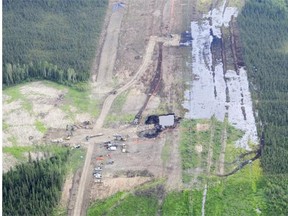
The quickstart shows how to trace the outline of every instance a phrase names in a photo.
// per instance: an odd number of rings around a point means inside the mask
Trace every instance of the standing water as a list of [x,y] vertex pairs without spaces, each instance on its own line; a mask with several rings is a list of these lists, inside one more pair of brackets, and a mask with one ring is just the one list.
[[225,7],[225,2],[221,7],[211,10],[208,14],[204,15],[202,20],[191,23],[191,33],[193,38],[192,45],[192,74],[198,78],[189,83],[190,89],[185,92],[185,100],[183,105],[188,111],[185,117],[192,119],[206,119],[210,118],[214,115],[219,121],[224,121],[225,115],[228,116],[228,120],[234,127],[243,131],[245,135],[235,145],[249,150],[248,142],[258,143],[256,126],[252,106],[251,96],[249,90],[249,86],[246,72],[244,68],[240,68],[238,74],[233,70],[224,71],[223,66],[223,58],[212,65],[212,60],[211,45],[214,37],[221,39],[221,26],[228,27],[232,16],[236,17],[238,13],[237,8],[229,7]]

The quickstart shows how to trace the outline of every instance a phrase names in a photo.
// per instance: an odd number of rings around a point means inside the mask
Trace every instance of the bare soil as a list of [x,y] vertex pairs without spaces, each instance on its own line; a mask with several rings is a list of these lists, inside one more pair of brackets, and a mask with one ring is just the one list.
[[2,166],[2,170],[4,173],[10,170],[10,168],[13,168],[16,164],[17,166],[18,162],[16,158],[15,158],[11,155],[7,153],[2,153],[2,160],[3,164]]
[[64,185],[62,191],[60,202],[60,205],[64,207],[65,208],[69,207],[68,206],[68,203],[70,196],[73,183],[73,175],[71,174],[69,174],[66,179],[64,183]]
[[195,148],[196,151],[199,155],[203,150],[202,145],[196,145]]
[[151,178],[149,177],[134,177],[130,178],[124,177],[117,177],[115,178],[106,178],[108,179],[103,178],[103,182],[102,183],[94,182],[91,189],[90,200],[92,202],[99,199],[104,199],[120,191],[128,191],[142,184],[151,180]]
[[196,128],[196,130],[200,132],[201,131],[206,131],[210,129],[210,124],[203,124],[197,123]]
[[[155,12],[156,18],[162,17],[160,12],[164,9],[160,1],[140,1],[134,1],[129,3],[128,9],[122,21],[114,73],[118,81],[125,80],[122,85],[120,83],[120,88],[117,88],[115,94],[110,94],[105,100],[100,115],[95,124],[94,128],[100,133],[104,121],[109,112],[111,106],[115,98],[123,92],[129,89],[138,89],[143,93],[149,84],[149,80],[152,80],[155,67],[155,62],[157,55],[154,48],[158,41],[164,42],[171,39],[163,37],[159,39],[154,32],[158,32],[158,35],[161,35],[160,20],[150,16],[138,19],[139,16],[142,16],[143,8],[148,7]],[[105,171],[103,171],[103,181],[107,178],[111,177],[116,172],[120,170],[148,170],[152,173],[154,177],[167,177],[168,175],[161,160],[161,154],[164,143],[160,139],[153,142],[150,140],[140,140],[135,137],[137,144],[127,143],[129,153],[123,155],[123,153],[113,154],[116,162],[111,166],[105,166]],[[92,191],[83,188],[88,184],[93,188],[91,184],[95,183],[91,174],[93,168],[90,163],[96,163],[91,153],[92,147],[91,143],[88,148],[83,172],[79,184],[78,192],[73,215],[84,215],[84,210],[87,206],[87,197],[86,192]],[[177,182],[181,182],[181,170],[179,157],[176,164],[170,165],[170,170],[176,170],[174,174],[170,175],[170,188],[176,187],[179,188],[177,183],[172,183],[175,178]],[[104,190],[102,195],[101,192],[91,192],[101,198],[107,196],[107,190]],[[126,102],[126,110],[128,105],[135,103],[131,95]],[[101,155],[104,154],[102,149],[98,149],[94,144],[94,151]],[[134,29],[142,26],[141,34]],[[131,35],[123,37],[123,31],[125,35],[131,29]],[[165,71],[165,73],[175,73],[174,69]],[[159,104],[154,102],[154,109],[157,109]],[[136,50],[139,55],[132,54],[132,50]],[[100,57],[100,65],[106,63]],[[174,152],[178,152],[176,141],[174,145],[176,149]],[[113,64],[113,60],[109,62],[111,69]],[[170,81],[175,80],[175,77],[170,76]],[[128,22],[129,26],[127,30],[125,26]],[[91,199],[93,200],[98,198],[92,196]],[[129,46],[133,48],[130,53]],[[138,34],[133,37],[133,32]],[[169,42],[167,45],[175,45]],[[147,30],[148,35],[144,36]],[[134,13],[139,13],[135,17]],[[173,99],[169,102],[173,104]],[[129,134],[130,138],[134,134]],[[99,70],[98,73],[104,72]],[[136,40],[138,42],[131,43]],[[130,44],[127,43],[129,39]],[[90,184],[88,182],[90,178]]]
[[[69,195],[68,215],[85,215],[87,207],[91,201],[109,196],[119,191],[130,189],[154,178],[167,178],[166,188],[170,190],[182,190],[181,161],[179,153],[179,133],[178,129],[163,133],[155,139],[146,139],[138,138],[136,133],[141,126],[122,125],[117,129],[103,129],[102,126],[114,100],[123,92],[129,90],[129,93],[122,109],[123,113],[137,113],[146,99],[148,90],[155,73],[158,56],[158,43],[163,42],[163,56],[161,76],[159,87],[151,96],[144,112],[144,116],[152,113],[159,112],[165,113],[169,112],[180,113],[179,103],[182,99],[181,91],[183,91],[182,83],[183,67],[180,50],[176,47],[178,36],[170,37],[170,33],[181,33],[181,27],[183,7],[180,6],[181,0],[149,0],[145,1],[135,0],[126,2],[127,8],[112,13],[108,11],[102,35],[101,51],[94,62],[92,78],[92,90],[91,98],[101,99],[105,98],[99,118],[94,119],[93,129],[76,129],[71,139],[64,142],[72,146],[78,144],[87,149],[87,153],[83,169],[79,169],[73,177],[68,176],[63,189],[62,202],[66,204],[68,193]],[[69,116],[58,106],[65,102],[59,98],[61,94],[65,96],[66,91],[56,89],[46,85],[42,82],[34,82],[21,87],[21,92],[32,106],[31,112],[23,110],[22,101],[15,101],[11,103],[4,103],[3,107],[4,119],[10,126],[3,140],[7,141],[5,145],[12,145],[8,140],[8,136],[12,134],[24,145],[31,145],[32,141],[27,138],[33,135],[33,142],[49,141],[66,136],[65,125],[74,123]],[[116,133],[130,135],[126,143],[128,153],[122,153],[119,148],[115,151],[109,152],[100,145],[105,141],[111,140]],[[109,153],[114,161],[112,165],[104,164],[102,184],[96,183],[92,175],[94,167],[100,163],[96,158],[102,155],[106,158]],[[172,133],[172,143],[170,147],[169,163],[163,163],[161,156],[167,133]],[[42,121],[49,130],[42,141],[43,134],[35,128],[35,120]],[[76,121],[84,121],[92,118],[86,114],[76,115]],[[147,173],[143,176],[130,177],[122,174],[128,172]],[[102,132],[103,136],[86,141],[84,137],[94,135]],[[10,99],[4,95],[4,101]],[[110,7],[115,2],[111,0]],[[113,88],[116,92],[111,94]]]

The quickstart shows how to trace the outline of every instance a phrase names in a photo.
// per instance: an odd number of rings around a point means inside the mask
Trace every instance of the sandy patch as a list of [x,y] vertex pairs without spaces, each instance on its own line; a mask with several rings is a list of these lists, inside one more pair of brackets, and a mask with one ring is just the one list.
[[[10,103],[5,103],[6,100],[3,99],[2,112],[2,113],[6,113],[13,112],[13,111],[21,108],[21,104],[22,102],[20,100],[14,101]],[[4,97],[5,97],[4,93],[3,96]]]
[[42,121],[47,127],[60,128],[65,128],[67,124],[68,124],[72,123],[72,119],[71,121],[66,114],[60,109],[58,108],[56,108],[52,110],[54,111],[50,111],[45,117]]
[[[65,94],[68,90],[59,90],[55,88],[47,86],[43,82],[39,81],[40,82],[33,82],[20,87],[20,92],[25,98],[25,105],[28,101],[28,103],[32,104],[32,110],[28,111],[24,109],[22,105],[23,101],[21,99],[10,102],[12,103],[7,103],[7,100],[10,100],[10,97],[6,95],[3,95],[4,99],[3,104],[3,119],[9,126],[5,134],[4,132],[2,141],[4,146],[10,146],[12,145],[11,141],[12,137],[18,145],[30,145],[34,143],[39,141],[43,136],[43,134],[37,130],[34,123],[38,120],[44,124],[46,128],[52,127],[55,128],[65,128],[66,124],[72,123],[72,119],[68,118],[67,114],[58,107],[65,99]],[[87,118],[82,116],[76,117],[81,121],[82,118]],[[31,135],[33,138],[32,140],[28,140]]]
[[160,97],[156,96],[151,96],[151,97],[147,105],[146,110],[147,111],[149,111],[156,110],[159,106],[161,102],[161,101]]
[[137,114],[137,113],[141,108],[145,102],[147,96],[138,89],[132,89],[128,94],[126,101],[122,109],[122,111],[130,114]]
[[19,109],[12,112],[8,115],[5,114],[8,114],[3,112],[3,120],[7,122],[10,125],[17,126],[28,125],[33,125],[35,121],[35,117],[30,115],[28,112],[22,109]]
[[203,150],[202,145],[197,145],[195,146],[195,150],[197,153],[201,153]]
[[50,110],[53,109],[53,106],[47,104],[41,103],[33,103],[33,110],[35,110],[34,112],[36,116],[41,115],[39,114],[43,115],[43,114],[47,115]]
[[52,87],[47,86],[40,81],[36,82],[29,83],[29,85],[26,85],[20,88],[21,93],[28,96],[32,96],[34,94],[40,95],[44,95],[49,98],[57,98],[59,94],[64,93],[60,90],[58,90]]
[[99,64],[99,68],[97,77],[97,81],[99,84],[103,84],[106,82],[111,82],[112,80],[113,75],[114,65],[116,58],[118,44],[119,36],[120,29],[124,11],[119,10],[111,14],[109,25],[107,29],[105,41],[103,45]]
[[6,103],[6,101],[11,99],[11,97],[7,95],[3,94],[2,93],[2,97],[3,105],[5,101]]
[[210,125],[208,124],[203,124],[197,123],[196,128],[197,131],[206,131],[210,129]]
[[[17,145],[21,146],[30,145],[34,143],[36,141],[42,138],[43,134],[38,131],[37,130],[34,125],[25,125],[21,126],[12,127],[9,129],[9,133],[11,137],[15,137],[17,141]],[[31,136],[34,138],[31,140],[29,140],[29,136]],[[4,146],[7,146],[7,143],[3,143]],[[8,145],[11,145],[11,143],[8,143]]]
[[69,198],[70,194],[70,191],[72,187],[73,181],[73,175],[71,174],[66,178],[62,191],[62,196],[61,194],[60,204],[64,207],[66,208],[68,205]]
[[153,12],[153,16],[158,17],[156,18],[160,17],[161,13],[161,11],[160,10],[156,10]]
[[142,184],[152,179],[149,177],[136,177],[132,178],[120,177],[118,178],[112,178],[106,179],[104,178],[102,183],[94,183],[91,190],[91,200],[94,201],[97,199],[103,199],[108,197],[120,191],[124,191],[133,189],[133,188]]
[[3,157],[2,162],[3,162],[2,169],[3,173],[4,173],[10,170],[10,168],[14,167],[17,163],[17,159],[12,156],[12,155],[5,153],[3,153],[2,156]]
[[90,115],[86,113],[79,113],[81,114],[77,114],[75,120],[77,121],[75,122],[79,122],[90,121],[92,119],[91,115]]
[[11,146],[12,144],[9,140],[8,142],[8,138],[10,135],[9,134],[3,131],[2,134],[2,147],[7,146]]

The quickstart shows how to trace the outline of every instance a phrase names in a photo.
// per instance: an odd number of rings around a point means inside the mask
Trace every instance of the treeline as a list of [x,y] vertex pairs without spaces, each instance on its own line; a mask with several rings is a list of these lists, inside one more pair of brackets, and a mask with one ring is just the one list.
[[47,159],[32,161],[30,157],[29,163],[24,163],[17,166],[13,169],[3,175],[3,215],[11,216],[12,215],[33,215],[37,216],[42,215],[51,215],[51,212],[58,203],[61,195],[61,191],[65,176],[65,163],[67,162],[69,155],[69,151],[68,151]]
[[277,1],[269,0],[251,0],[247,1],[238,19],[241,35],[242,43],[244,47],[244,56],[248,71],[249,80],[251,81],[251,88],[255,107],[258,112],[259,131],[264,130],[265,147],[262,153],[261,162],[264,172],[264,178],[263,185],[266,195],[267,204],[266,215],[288,215],[288,112],[288,24],[288,0]]
[[68,85],[72,85],[77,82],[83,82],[89,80],[89,73],[78,73],[72,68],[68,68],[66,71],[46,61],[43,62],[41,61],[33,64],[32,62],[28,64],[14,64],[6,63],[3,67],[3,83],[8,86],[26,81],[31,81],[41,79],[45,79],[57,82],[63,84]]
[[[89,79],[91,65],[96,52],[97,42],[102,26],[108,3],[108,0],[47,0],[19,1],[3,0],[3,82],[4,86],[18,83],[22,81],[33,79],[47,79],[64,83],[83,81]],[[49,74],[43,71],[48,70]]]

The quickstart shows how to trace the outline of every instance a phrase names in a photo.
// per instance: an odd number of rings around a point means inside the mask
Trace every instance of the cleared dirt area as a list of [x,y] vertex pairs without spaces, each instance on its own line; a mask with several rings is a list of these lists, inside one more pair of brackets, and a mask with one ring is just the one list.
[[[37,144],[50,143],[54,139],[63,138],[67,136],[67,132],[65,128],[67,124],[79,123],[92,119],[91,114],[82,111],[67,99],[68,88],[61,86],[56,87],[48,82],[37,81],[27,84],[20,85],[3,91],[3,110],[2,121],[4,125],[2,136],[2,146],[10,148],[13,152],[13,148],[22,147],[26,147]],[[3,171],[6,172],[8,168],[16,164],[16,161],[20,158],[14,158],[14,156],[4,151],[3,167]],[[23,158],[28,158],[27,154],[23,154]]]
[[[17,100],[9,101],[9,95],[5,96],[4,107],[5,117],[4,121],[9,125],[7,133],[4,137],[8,145],[13,146],[8,136],[14,134],[21,143],[30,145],[34,142],[49,142],[67,137],[66,124],[70,125],[89,120],[91,128],[77,128],[69,140],[61,142],[71,146],[79,145],[88,149],[83,168],[78,170],[72,179],[70,175],[67,179],[63,191],[62,199],[63,205],[67,205],[67,197],[69,193],[68,214],[77,216],[86,214],[86,209],[92,201],[110,196],[118,191],[129,190],[154,178],[161,178],[166,179],[166,189],[171,190],[183,190],[182,179],[181,160],[179,152],[179,129],[167,130],[154,139],[139,138],[136,133],[147,127],[142,124],[146,116],[152,114],[165,114],[173,112],[179,117],[183,112],[181,105],[183,99],[184,85],[183,77],[187,68],[188,59],[183,59],[183,55],[189,48],[179,48],[179,34],[185,30],[190,30],[190,25],[183,24],[184,16],[188,21],[191,17],[191,2],[178,0],[146,0],[125,1],[127,7],[114,12],[107,12],[106,22],[102,37],[101,52],[96,59],[92,76],[90,100],[100,100],[102,105],[98,115],[94,118],[88,113],[79,112],[78,107],[66,103],[67,90],[52,87],[42,82],[36,82],[25,85],[20,88],[21,97]],[[103,128],[104,121],[109,114],[111,106],[124,92],[128,92],[128,96],[119,108],[123,114],[127,113],[136,115],[147,101],[147,106],[143,108],[141,125],[121,125],[117,128]],[[102,146],[104,142],[113,140],[115,134],[127,135],[126,146],[126,152],[122,153],[119,145],[115,151],[109,151]],[[93,175],[94,168],[101,165],[101,184]],[[48,130],[43,141],[44,132],[39,131],[39,122],[36,128],[36,121],[41,122]],[[204,131],[210,128],[202,124],[198,129]],[[24,103],[33,105],[23,110]],[[104,136],[92,137],[100,133]],[[110,1],[111,7],[115,1]],[[160,75],[156,80],[155,74]],[[157,83],[154,88],[149,87]],[[114,164],[107,164],[112,160]],[[33,139],[28,140],[31,135]],[[17,132],[16,129],[24,133]],[[200,147],[196,150],[200,152]],[[86,140],[87,135],[90,139]],[[153,92],[149,92],[152,88]]]
[[107,178],[103,177],[103,183],[99,183],[95,182],[96,183],[92,185],[90,197],[91,202],[95,201],[97,199],[104,199],[120,191],[128,191],[152,179],[149,177],[130,177],[132,178],[123,177]]
[[203,124],[197,123],[196,128],[197,131],[205,131],[209,130],[210,126],[209,124]]
[[[127,110],[134,104],[135,92],[141,96],[139,102],[136,106],[140,107],[145,99],[145,94],[152,79],[153,79],[158,52],[155,49],[157,43],[162,42],[166,46],[176,46],[179,41],[179,37],[172,38],[167,35],[162,35],[162,30],[165,22],[166,29],[172,30],[172,23],[181,22],[177,19],[170,23],[171,12],[167,13],[167,8],[173,7],[174,1],[144,1],[130,1],[127,5],[125,11],[118,12],[123,14],[117,50],[117,55],[113,74],[117,77],[116,85],[119,85],[105,100],[99,117],[95,123],[93,131],[94,133],[103,131],[102,127],[105,119],[115,99],[123,92],[129,89],[130,93],[124,104],[123,110]],[[178,151],[178,142],[174,140],[171,149],[171,163],[167,165],[163,165],[161,154],[164,145],[162,139],[150,140],[137,139],[135,131],[127,134],[131,137],[127,140],[128,153],[122,153],[112,154],[115,159],[115,163],[110,166],[107,165],[103,171],[103,184],[95,183],[92,173],[95,165],[95,157],[107,154],[107,150],[100,149],[96,144],[89,144],[84,167],[79,184],[78,193],[75,203],[75,208],[70,212],[74,215],[84,215],[90,198],[86,195],[91,192],[91,199],[93,200],[105,197],[119,190],[125,190],[127,185],[133,186],[130,178],[121,177],[123,188],[113,186],[116,180],[112,177],[120,171],[124,172],[128,170],[140,171],[147,170],[155,177],[164,177],[170,179],[168,182],[169,188],[173,188],[180,189],[179,182],[181,183],[181,172],[180,157]],[[161,101],[165,101],[168,94],[170,98],[167,107],[162,111],[167,112],[173,108],[176,113],[178,107],[173,107],[177,102],[173,99],[177,98],[175,90],[173,97],[169,87],[177,75],[173,67],[167,68],[164,63],[165,71],[163,70],[166,78],[162,85],[166,85],[166,80],[168,82],[166,90],[155,92],[155,94],[161,94]],[[152,108],[154,112],[160,104],[158,96],[153,96],[147,105],[147,109]],[[113,69],[113,57],[111,61],[101,58],[99,63],[103,69],[107,63]],[[172,48],[166,47],[165,56],[167,50],[171,55],[170,60],[174,63]],[[101,77],[104,70],[98,69],[98,77]],[[110,22],[108,26],[112,25],[113,19],[110,18]],[[123,129],[122,134],[130,130]],[[94,157],[92,154],[92,146],[94,149]],[[164,6],[166,11],[163,17]],[[105,40],[111,40],[106,36]],[[97,187],[103,188],[97,191]],[[152,12],[153,16],[149,16]],[[170,109],[166,109],[169,105]]]
[[100,85],[105,85],[106,82],[111,82],[113,77],[114,63],[116,59],[117,50],[119,33],[123,16],[124,11],[126,10],[119,10],[111,15],[109,24],[107,30],[105,39],[101,54],[101,57],[98,71],[96,80],[98,81],[96,82],[102,84]]
[[[126,8],[115,12],[107,11],[106,24],[107,29],[103,31],[103,36],[101,53],[95,61],[99,63],[94,68],[98,69],[93,76],[92,88],[90,100],[105,100],[98,119],[93,119],[90,113],[86,113],[80,110],[81,104],[70,104],[68,98],[71,93],[67,88],[51,85],[46,82],[39,81],[21,85],[13,92],[3,92],[3,122],[5,122],[5,129],[3,133],[3,146],[15,147],[20,145],[27,146],[35,144],[50,143],[56,141],[61,145],[74,146],[79,144],[88,150],[83,169],[78,171],[73,178],[73,185],[71,175],[66,180],[63,190],[62,201],[63,205],[67,206],[67,196],[70,195],[69,202],[69,214],[79,215],[84,214],[90,199],[94,200],[114,193],[119,190],[125,190],[155,178],[168,178],[167,187],[171,189],[181,189],[181,169],[177,133],[172,132],[177,139],[171,138],[170,147],[169,162],[163,163],[161,156],[166,138],[164,132],[159,138],[148,140],[136,137],[137,128],[125,125],[117,129],[102,129],[103,124],[113,102],[121,93],[129,90],[129,94],[121,111],[136,114],[143,105],[148,95],[149,86],[154,76],[159,53],[158,44],[163,42],[163,69],[159,86],[150,98],[144,111],[144,116],[156,112],[166,113],[170,111],[179,112],[175,99],[179,97],[176,87],[183,81],[178,78],[180,72],[175,70],[179,65],[179,51],[173,46],[178,46],[179,40],[179,31],[174,31],[174,27],[181,23],[181,16],[176,16],[176,10],[172,9],[179,1],[142,1],[138,0],[126,2]],[[90,184],[95,183],[92,174],[95,159],[93,155],[100,153],[97,142],[103,142],[113,138],[113,134],[123,132],[130,136],[127,143],[129,153],[118,152],[115,156],[115,164],[105,169],[103,173],[103,179],[106,190],[98,191],[95,185],[89,189]],[[69,132],[65,129],[67,125],[76,125],[87,120],[91,121],[93,129],[77,128],[70,139],[65,140]],[[149,176],[124,177],[121,172],[117,178],[114,177],[119,171],[124,173],[129,170],[142,172],[147,170]],[[18,161],[11,155],[4,153],[4,167],[6,171]],[[97,134],[104,133],[103,137],[86,141],[85,137]],[[174,58],[173,51],[178,55],[178,59]],[[111,94],[111,89],[116,89],[115,93]],[[162,91],[159,87],[166,87]],[[87,200],[87,205],[82,205]],[[173,37],[168,36],[171,32]],[[111,1],[110,6],[115,2]],[[171,94],[170,89],[174,89]]]

